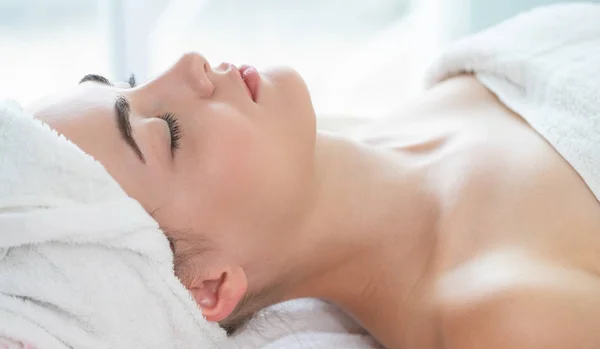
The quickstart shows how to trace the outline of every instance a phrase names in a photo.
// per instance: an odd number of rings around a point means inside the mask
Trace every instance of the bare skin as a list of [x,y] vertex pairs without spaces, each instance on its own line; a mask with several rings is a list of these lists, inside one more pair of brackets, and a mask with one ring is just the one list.
[[[31,108],[33,113],[99,160],[130,195],[140,201],[162,226],[178,232],[174,255],[191,252],[200,240],[209,245],[188,257],[178,274],[209,320],[225,322],[277,302],[300,297],[318,297],[335,303],[359,321],[386,348],[594,348],[600,337],[594,325],[600,321],[600,205],[578,175],[545,141],[471,76],[456,77],[431,89],[405,108],[372,127],[367,137],[356,140],[314,131],[314,115],[306,89],[297,75],[287,70],[264,75],[263,97],[255,105],[248,102],[248,95],[229,79],[227,70],[195,69],[207,65],[203,56],[187,56],[163,76],[145,86],[126,91],[90,83]],[[157,161],[143,165],[119,137],[111,107],[117,94],[125,94],[131,102],[134,136],[147,157]],[[155,113],[174,110],[179,115],[186,134],[179,153],[170,159],[164,124],[147,127]],[[240,310],[237,306],[247,293],[262,294]],[[198,88],[212,85],[214,90]]]
[[[594,326],[600,319],[600,235],[600,206],[580,177],[554,150],[517,115],[508,110],[473,77],[463,76],[441,84],[402,111],[368,130],[361,141],[397,154],[396,166],[414,172],[415,181],[404,183],[396,179],[400,208],[387,233],[381,230],[379,247],[374,249],[373,264],[361,260],[346,278],[348,287],[335,287],[341,281],[332,281],[333,295],[323,297],[339,302],[388,348],[594,348],[600,341],[600,336]],[[359,278],[361,265],[372,271]],[[340,290],[354,290],[353,294],[340,294]],[[394,186],[381,192],[393,193]]]
[[[546,142],[472,77],[463,76],[441,84],[399,113],[365,131],[360,143],[340,146],[329,166],[336,165],[346,170],[333,173],[328,187],[342,186],[344,175],[352,174],[353,180],[334,191],[332,197],[341,212],[359,213],[362,226],[348,216],[324,215],[337,222],[348,222],[337,228],[344,232],[343,240],[337,236],[321,246],[336,246],[341,256],[334,264],[332,252],[305,250],[316,267],[329,262],[329,272],[307,278],[306,289],[298,288],[294,296],[315,296],[330,300],[349,312],[387,348],[594,348],[600,341],[600,336],[592,324],[600,320],[600,235],[600,206],[580,177]],[[369,171],[356,170],[356,163],[364,165]],[[365,142],[375,148],[363,148]],[[328,226],[321,221],[314,226]]]

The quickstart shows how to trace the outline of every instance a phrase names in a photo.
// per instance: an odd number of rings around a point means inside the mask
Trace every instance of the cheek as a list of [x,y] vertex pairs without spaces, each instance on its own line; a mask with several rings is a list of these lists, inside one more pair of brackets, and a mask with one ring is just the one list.
[[[265,113],[254,115],[246,115],[234,109],[222,110],[217,114],[204,114],[195,127],[193,153],[187,153],[187,161],[181,161],[182,166],[187,167],[183,171],[189,176],[188,183],[194,186],[194,195],[198,201],[196,217],[205,221],[218,221],[228,225],[241,226],[245,229],[262,224],[269,217],[285,219],[290,215],[291,205],[304,201],[305,189],[311,173],[314,150],[314,129],[309,115],[304,115],[307,119],[301,121],[301,125],[297,124],[299,115],[281,115],[286,108],[268,108]],[[276,120],[271,113],[279,113]],[[189,163],[196,164],[190,168]]]
[[260,143],[255,130],[245,115],[233,112],[226,116],[222,115],[216,116],[202,125],[205,131],[198,135],[200,141],[198,147],[199,167],[194,173],[202,178],[195,178],[201,182],[201,190],[210,202],[229,210],[246,202],[252,195],[252,191],[260,180],[260,169],[259,161],[261,154]]

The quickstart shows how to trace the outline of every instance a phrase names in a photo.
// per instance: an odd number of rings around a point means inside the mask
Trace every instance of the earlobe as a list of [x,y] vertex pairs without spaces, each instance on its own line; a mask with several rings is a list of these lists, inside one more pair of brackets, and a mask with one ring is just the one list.
[[233,311],[247,290],[247,279],[244,270],[238,266],[226,268],[218,270],[202,280],[198,280],[194,285],[191,285],[190,291],[196,302],[201,309],[203,314],[208,321],[215,322],[221,321],[228,317]]

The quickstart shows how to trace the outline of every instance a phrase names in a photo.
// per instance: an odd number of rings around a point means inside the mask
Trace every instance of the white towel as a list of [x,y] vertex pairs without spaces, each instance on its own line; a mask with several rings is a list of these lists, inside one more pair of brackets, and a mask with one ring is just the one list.
[[356,349],[377,349],[382,347],[353,320],[336,307],[328,303],[314,299],[299,299],[282,303],[268,308],[260,312],[242,329],[230,339],[227,349],[328,349],[333,348]]
[[2,102],[0,106],[0,344],[7,346],[9,342],[16,347],[55,348],[221,348],[226,335],[217,325],[206,321],[187,290],[179,282],[173,272],[173,261],[168,242],[155,221],[146,213],[138,202],[128,197],[98,162],[42,123],[25,114],[16,103]]
[[428,84],[432,85],[440,81],[465,72],[472,73],[508,107],[521,116],[563,156],[580,175],[596,197],[600,201],[600,4],[583,3],[555,5],[536,9],[520,15],[490,29],[462,40],[451,48],[437,61],[429,72]]

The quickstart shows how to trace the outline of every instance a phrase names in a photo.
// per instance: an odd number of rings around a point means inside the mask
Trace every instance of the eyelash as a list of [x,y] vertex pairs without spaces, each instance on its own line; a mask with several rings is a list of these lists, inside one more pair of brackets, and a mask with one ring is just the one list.
[[136,87],[137,83],[136,84],[136,79],[134,74],[131,74],[127,82],[128,82],[128,83],[130,87],[131,88],[132,88]]
[[182,135],[180,124],[178,120],[174,114],[170,113],[166,113],[159,118],[163,119],[166,122],[169,128],[171,137],[171,151],[173,152],[180,147],[180,142]]

